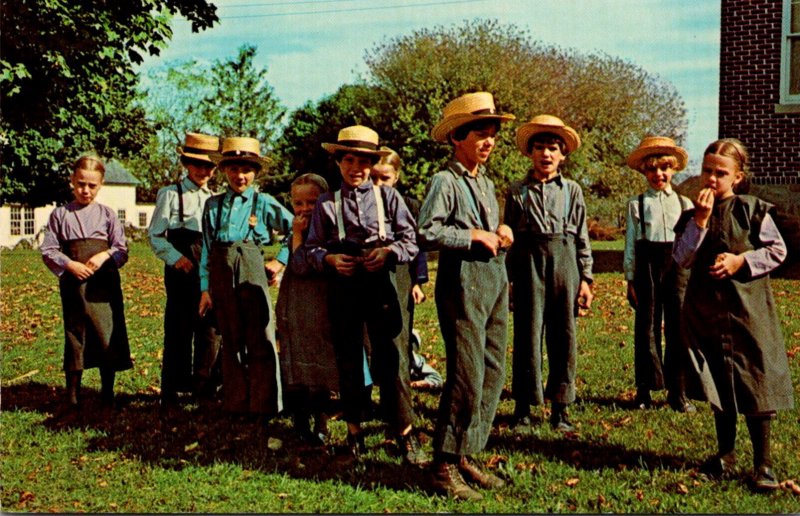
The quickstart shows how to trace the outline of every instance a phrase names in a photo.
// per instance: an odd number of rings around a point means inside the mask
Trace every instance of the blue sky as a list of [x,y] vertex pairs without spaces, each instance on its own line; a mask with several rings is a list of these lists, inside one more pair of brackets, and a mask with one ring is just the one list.
[[251,44],[258,47],[257,64],[268,68],[268,78],[281,102],[291,109],[334,92],[340,85],[351,82],[366,69],[363,60],[365,52],[388,38],[410,34],[417,29],[457,25],[475,18],[495,19],[528,30],[532,38],[543,43],[588,52],[598,51],[625,59],[673,83],[686,103],[689,124],[686,145],[693,162],[697,162],[705,146],[717,137],[719,67],[720,0],[339,0],[223,0],[215,2],[221,22],[212,29],[196,34],[191,33],[188,21],[177,19],[173,22],[174,39],[158,58],[147,58],[144,68],[192,58],[210,62],[235,56],[240,45]]

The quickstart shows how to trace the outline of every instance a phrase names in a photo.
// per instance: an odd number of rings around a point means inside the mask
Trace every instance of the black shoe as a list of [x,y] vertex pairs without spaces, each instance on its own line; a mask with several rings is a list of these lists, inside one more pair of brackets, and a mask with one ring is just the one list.
[[347,438],[347,449],[349,454],[354,458],[360,462],[362,455],[366,454],[367,450],[365,443],[364,438],[362,434],[356,434],[348,433]]
[[697,410],[695,406],[683,395],[677,396],[668,396],[667,400],[669,405],[674,411],[682,413],[695,413]]
[[467,500],[478,501],[483,499],[482,495],[470,487],[465,481],[461,474],[457,465],[448,463],[439,463],[432,466],[430,476],[430,483],[432,488],[439,493],[458,500]]
[[757,467],[752,478],[753,483],[753,487],[756,491],[765,492],[772,491],[778,489],[780,486],[774,473],[770,467],[765,465]]
[[521,429],[525,429],[532,426],[532,420],[529,412],[527,408],[522,410],[515,410],[510,423],[511,428],[521,427]]
[[706,460],[700,467],[700,471],[712,478],[719,479],[730,477],[735,466],[736,459],[734,451],[722,455],[717,454]]
[[404,462],[413,466],[422,467],[430,463],[430,458],[422,448],[416,436],[411,431],[409,433],[403,436],[398,436],[396,441]]
[[648,409],[652,407],[652,399],[649,390],[645,389],[638,389],[637,392],[634,403],[637,408],[643,410]]
[[554,407],[550,419],[550,423],[553,430],[560,432],[574,432],[575,428],[569,420],[564,408],[558,408]]

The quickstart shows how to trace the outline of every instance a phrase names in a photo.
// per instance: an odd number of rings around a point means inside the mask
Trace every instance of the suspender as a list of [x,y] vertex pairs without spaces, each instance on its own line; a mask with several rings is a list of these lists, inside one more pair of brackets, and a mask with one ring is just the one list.
[[[644,193],[638,195],[638,208],[640,224],[641,232],[641,239],[646,240],[645,226],[644,205]],[[692,206],[687,206],[686,202],[683,197],[678,193],[678,198],[682,211],[685,211]]]
[[183,228],[185,215],[184,210],[183,193],[182,182],[179,181],[176,186],[177,186],[178,199],[179,205],[179,222]]
[[484,226],[476,200],[474,194],[468,184],[466,177],[463,174],[461,177],[462,181],[457,181],[457,182],[467,197],[472,210],[477,219],[481,225],[483,229],[487,229],[482,226]]
[[[346,235],[343,212],[344,208],[340,189],[334,192],[334,210],[336,214],[336,222],[339,242],[344,242]],[[382,195],[379,187],[373,184],[372,188],[375,199],[378,219],[378,226],[379,240],[386,241],[385,215]]]

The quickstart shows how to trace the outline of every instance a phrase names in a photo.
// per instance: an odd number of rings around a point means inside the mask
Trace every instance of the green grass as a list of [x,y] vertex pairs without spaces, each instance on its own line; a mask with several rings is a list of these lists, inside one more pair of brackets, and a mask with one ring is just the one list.
[[[766,495],[753,494],[745,481],[753,460],[745,426],[740,418],[737,446],[739,479],[712,482],[697,474],[697,465],[715,450],[713,419],[707,403],[694,415],[677,414],[663,405],[648,411],[630,410],[633,391],[632,313],[625,300],[621,274],[599,274],[595,284],[597,299],[590,316],[579,321],[579,401],[569,410],[579,432],[566,436],[550,431],[544,410],[535,413],[540,424],[528,433],[507,428],[514,404],[505,392],[488,448],[477,459],[497,465],[510,484],[479,502],[455,502],[425,492],[422,473],[401,465],[379,422],[368,422],[366,472],[356,474],[345,460],[302,447],[293,435],[288,418],[276,418],[265,430],[252,424],[228,422],[215,408],[206,413],[190,403],[174,423],[162,424],[157,415],[164,296],[161,265],[144,244],[135,243],[122,275],[134,368],[117,376],[121,409],[110,419],[97,412],[99,381],[96,369],[86,373],[87,407],[81,423],[63,424],[52,417],[63,394],[63,334],[57,283],[34,250],[2,252],[0,327],[2,337],[1,500],[3,511],[44,512],[259,512],[484,512],[783,513],[800,511],[800,497],[785,490]],[[797,282],[773,280],[784,328],[796,396],[800,400],[800,294]],[[800,476],[799,409],[780,413],[773,426],[775,470],[783,480]],[[445,359],[432,300],[421,305],[417,318],[423,338],[423,352],[443,371]],[[415,399],[424,446],[429,449],[438,397],[417,391]],[[331,425],[334,441],[344,441],[345,423],[335,420]],[[432,297],[432,284],[424,290]]]

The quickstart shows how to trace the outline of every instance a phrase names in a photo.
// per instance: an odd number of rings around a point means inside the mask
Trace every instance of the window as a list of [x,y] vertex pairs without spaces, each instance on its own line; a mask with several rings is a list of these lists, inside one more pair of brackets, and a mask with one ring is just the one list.
[[139,227],[146,227],[147,225],[147,213],[145,212],[139,212]]
[[782,56],[781,83],[781,104],[800,104],[800,0],[784,0]]
[[126,210],[124,209],[118,209],[117,212],[117,216],[121,224],[124,226],[126,222]]
[[34,212],[33,208],[18,206],[11,206],[10,220],[11,224],[11,236],[22,236],[33,235],[35,231],[35,227]]

